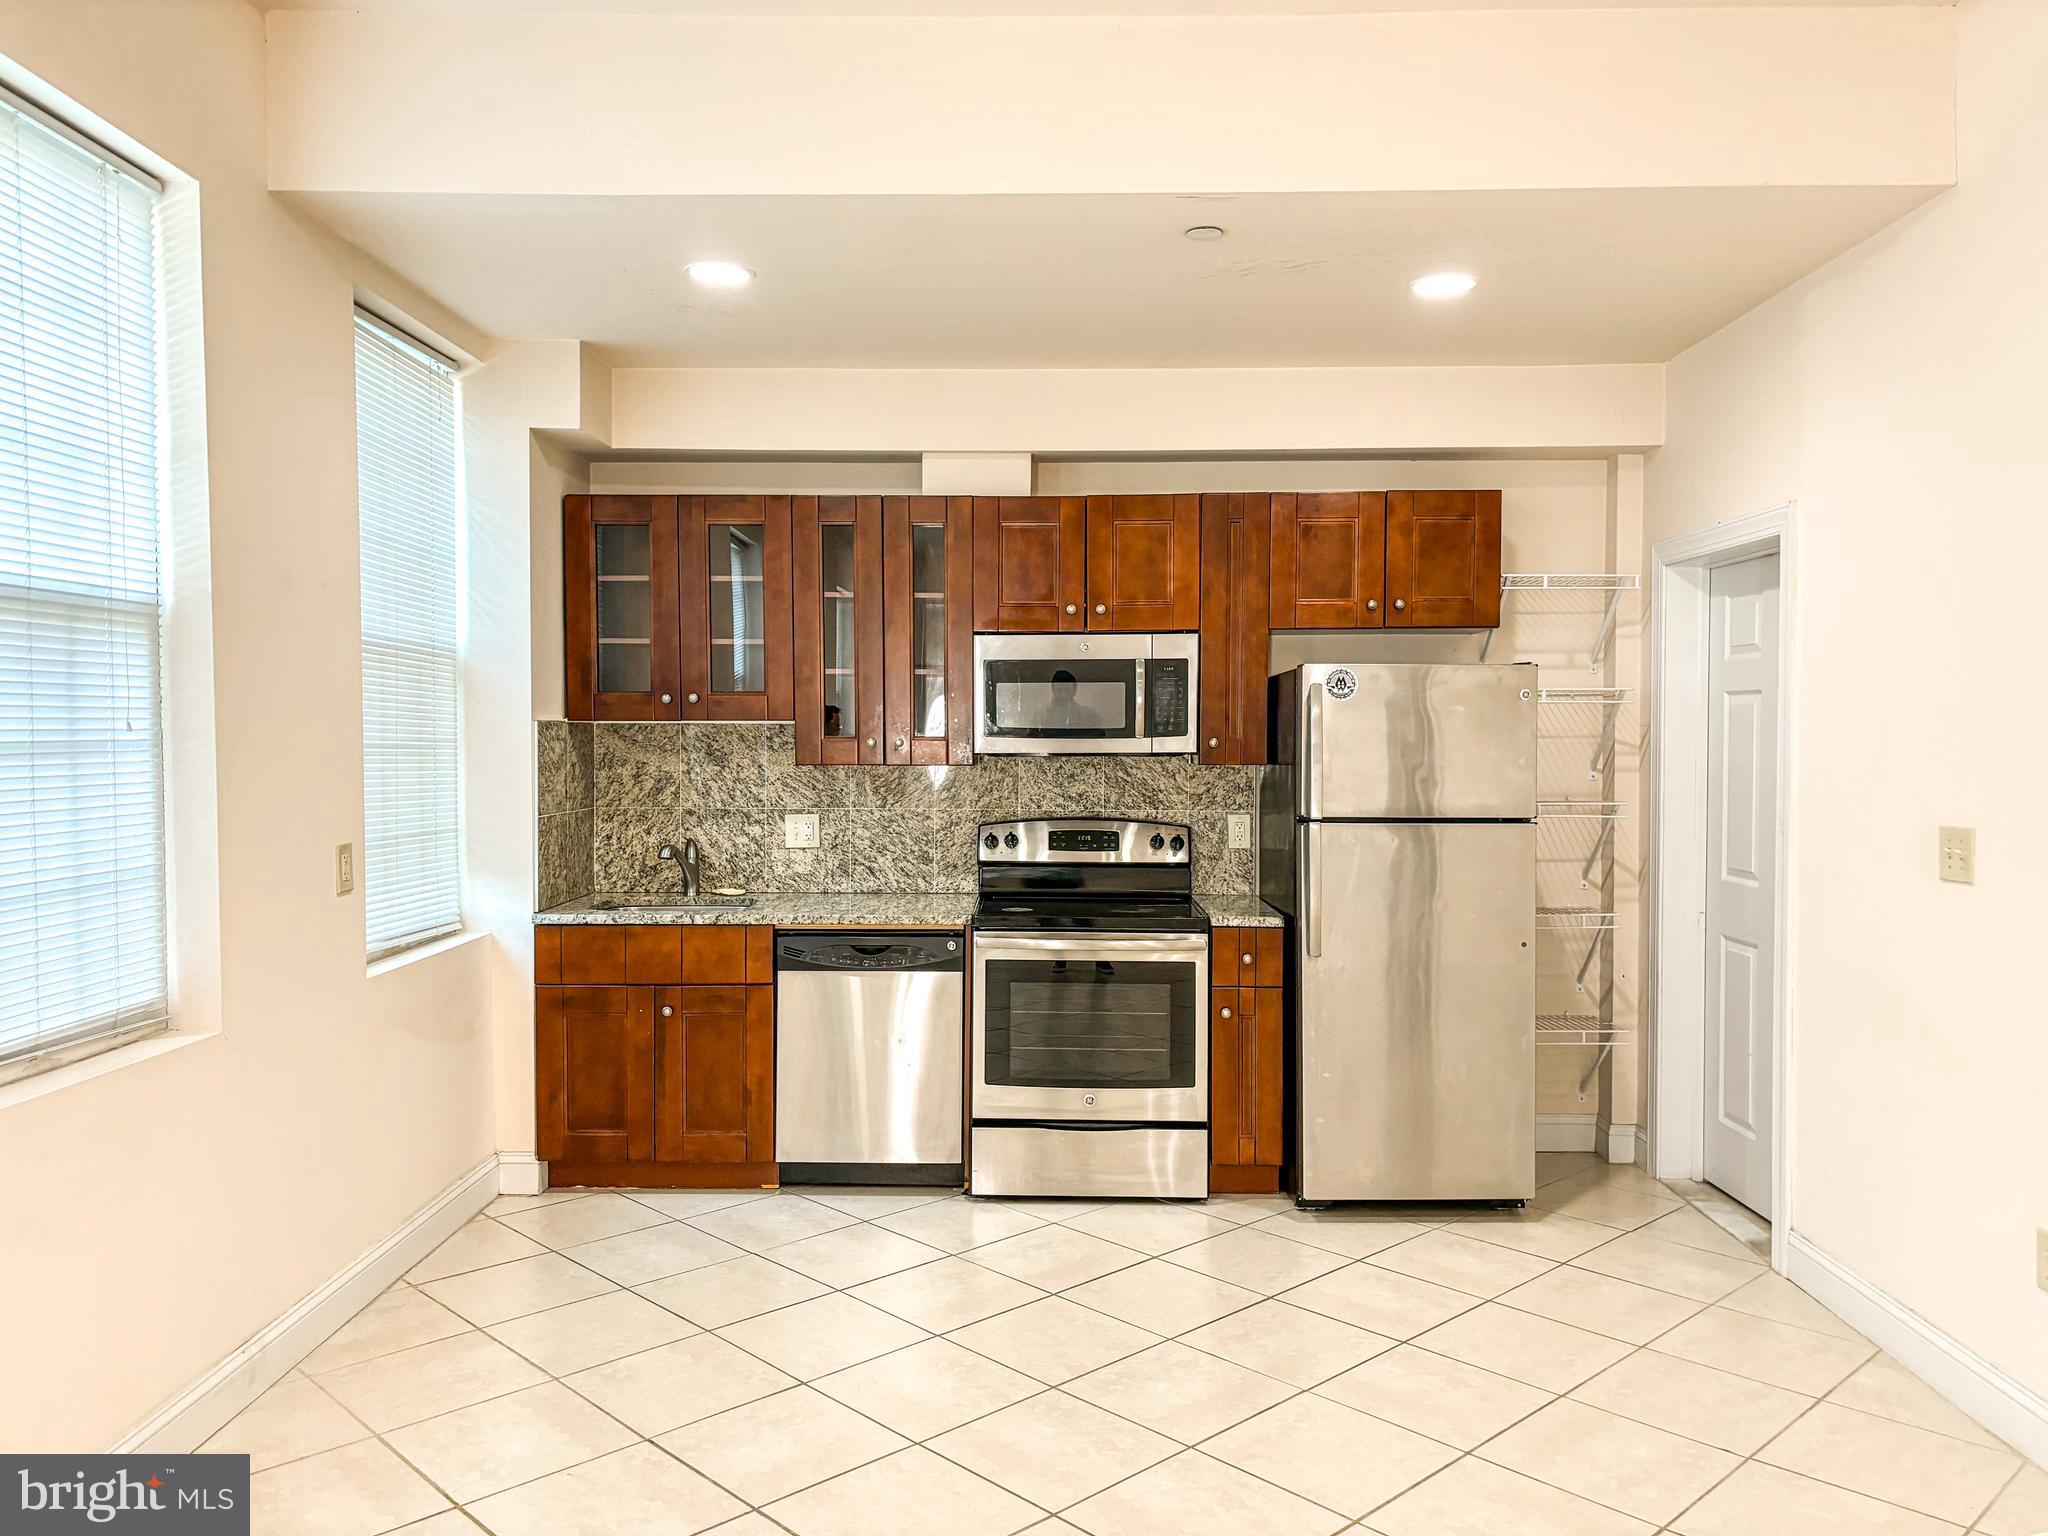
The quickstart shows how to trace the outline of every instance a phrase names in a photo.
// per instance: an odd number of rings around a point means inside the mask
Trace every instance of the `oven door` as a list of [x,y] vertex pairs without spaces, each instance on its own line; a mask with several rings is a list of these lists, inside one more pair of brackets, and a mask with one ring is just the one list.
[[974,937],[974,1078],[972,1112],[976,1119],[1099,1121],[1205,1124],[1208,1104],[1208,936],[1200,933],[1047,936],[978,932]]
[[1147,752],[1145,686],[1151,636],[1106,634],[1084,637],[1029,635],[975,637],[976,724],[975,750],[982,753]]

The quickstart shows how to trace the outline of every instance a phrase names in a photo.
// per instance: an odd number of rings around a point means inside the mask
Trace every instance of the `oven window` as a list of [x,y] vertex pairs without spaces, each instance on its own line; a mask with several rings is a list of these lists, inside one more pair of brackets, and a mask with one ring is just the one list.
[[1194,1086],[1199,1012],[1195,995],[1196,966],[1185,962],[1055,960],[990,960],[986,967],[986,1081],[990,1086],[1157,1089]]
[[986,689],[983,706],[988,734],[1016,737],[1087,739],[1136,739],[1139,729],[1136,702],[1137,661],[1131,658],[1100,660],[1067,659],[1053,660],[991,660],[985,663]]

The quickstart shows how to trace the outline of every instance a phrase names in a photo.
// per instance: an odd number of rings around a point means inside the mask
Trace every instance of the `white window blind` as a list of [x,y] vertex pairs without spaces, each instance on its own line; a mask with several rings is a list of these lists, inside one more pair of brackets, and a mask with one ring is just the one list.
[[158,186],[25,104],[0,93],[0,1064],[0,1075],[17,1075],[57,1052],[77,1054],[168,1021],[161,718],[158,523],[159,319],[156,228]]
[[363,865],[368,953],[373,958],[459,929],[460,878],[457,579],[459,500],[455,374],[447,363],[359,311],[355,330],[358,424],[366,826]]

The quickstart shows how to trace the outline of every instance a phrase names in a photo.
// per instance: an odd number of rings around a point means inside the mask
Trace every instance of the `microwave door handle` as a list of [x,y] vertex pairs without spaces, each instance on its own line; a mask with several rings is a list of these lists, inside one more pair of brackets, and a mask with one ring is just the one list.
[[1304,731],[1300,747],[1303,814],[1312,820],[1320,819],[1319,778],[1318,769],[1322,744],[1323,684],[1311,683],[1307,691]]
[[1140,657],[1133,662],[1133,736],[1141,740],[1149,737],[1149,723],[1146,717],[1146,683],[1147,659]]

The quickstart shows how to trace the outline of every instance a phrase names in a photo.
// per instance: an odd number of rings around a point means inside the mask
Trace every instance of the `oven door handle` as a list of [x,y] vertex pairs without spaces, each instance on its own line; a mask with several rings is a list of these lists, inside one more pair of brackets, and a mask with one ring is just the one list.
[[1036,958],[1052,953],[1093,953],[1098,951],[1140,957],[1151,955],[1174,957],[1207,955],[1211,941],[1204,933],[1180,933],[1136,936],[1085,934],[1043,937],[1006,932],[1000,935],[978,938],[972,943],[976,960],[999,959],[1013,954],[1023,958]]

